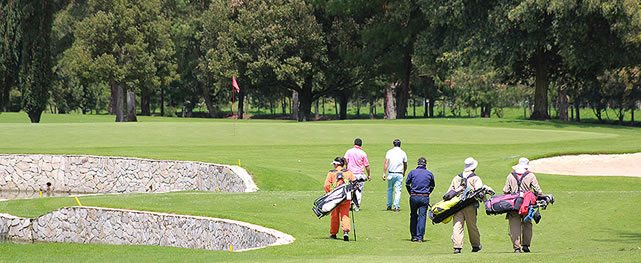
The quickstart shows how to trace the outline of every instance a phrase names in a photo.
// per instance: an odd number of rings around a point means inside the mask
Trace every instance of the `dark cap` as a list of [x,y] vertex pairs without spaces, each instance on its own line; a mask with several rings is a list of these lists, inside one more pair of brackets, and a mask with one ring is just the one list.
[[395,139],[393,142],[394,147],[399,147],[401,146],[401,142],[400,139]]
[[360,138],[356,138],[354,141],[354,145],[361,146],[362,146],[362,140]]
[[426,166],[427,162],[426,158],[424,157],[419,157],[417,163],[420,166]]

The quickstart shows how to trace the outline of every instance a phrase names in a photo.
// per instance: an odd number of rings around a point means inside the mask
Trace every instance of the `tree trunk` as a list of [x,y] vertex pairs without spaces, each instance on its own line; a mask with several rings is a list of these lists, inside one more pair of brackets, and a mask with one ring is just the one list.
[[[0,111],[2,111],[7,112],[9,108],[10,96],[10,91],[12,87],[13,87],[15,83],[15,79],[11,76],[14,72],[7,72],[3,73],[5,74],[3,81],[4,81],[2,89],[0,92]],[[10,71],[7,67],[6,71]],[[8,68],[11,65],[7,65]]]
[[575,117],[576,115],[576,120],[577,122],[581,122],[580,111],[580,104],[575,102],[575,106],[574,107],[576,112]]
[[632,107],[631,110],[631,124],[634,125],[635,125],[635,115],[634,117],[635,111],[635,107]]
[[356,118],[360,118],[361,102],[360,98],[359,100],[358,98],[356,101]]
[[395,118],[405,118],[407,114],[407,110],[409,98],[410,85],[412,66],[412,60],[411,62],[412,54],[412,48],[406,48],[403,60],[403,75],[400,87],[397,84],[396,88],[398,89],[396,92],[396,111],[397,113]]
[[548,108],[548,96],[549,76],[544,54],[541,50],[540,50],[534,59],[535,67],[535,94],[534,109],[530,118],[534,120],[545,120],[549,119]]
[[319,113],[319,103],[320,99],[317,99],[315,102],[315,107],[314,111],[315,119],[318,120],[320,118]]
[[41,119],[42,111],[40,111],[34,110],[36,111],[31,111],[27,112],[30,119],[31,123],[39,123]]
[[623,108],[620,108],[618,111],[617,116],[619,125],[623,125],[624,118],[625,114],[625,112]]
[[292,91],[291,108],[291,119],[296,120],[300,119],[299,118],[299,109],[300,105],[299,98],[299,93],[296,91]]
[[124,90],[120,84],[112,84],[111,88],[112,92],[111,97],[116,99],[113,102],[113,109],[114,113],[116,116],[116,122],[125,122],[127,121],[126,110],[126,97],[124,94]]
[[299,95],[299,104],[298,121],[302,121],[300,122],[311,120],[311,109],[313,101],[313,97],[311,87],[312,84],[310,79],[309,84],[309,89],[305,88]]
[[110,100],[108,108],[108,113],[111,115],[117,115],[119,95],[120,90],[119,89],[119,85],[115,84],[111,84],[111,93]]
[[339,114],[339,118],[340,120],[344,120],[347,119],[348,96],[348,95],[346,91],[339,91],[337,95],[337,97],[339,101],[339,105],[340,109]]
[[127,91],[127,102],[126,100],[127,106],[127,121],[130,122],[137,122],[136,111],[135,102],[136,104],[135,97],[135,93],[132,91]]
[[164,116],[164,87],[161,86],[160,93],[160,116]]
[[338,119],[339,116],[339,111],[338,100],[335,96],[334,98],[334,101],[335,115]]
[[370,99],[369,104],[369,118],[371,119],[375,119],[375,101],[374,99]]
[[213,118],[217,117],[217,109],[215,105],[213,104],[209,90],[206,86],[206,85],[199,84],[201,87],[202,92],[204,101],[208,111],[208,117]]
[[488,105],[486,105],[481,107],[481,117],[484,118],[490,118],[491,116],[491,111],[492,107]]
[[574,107],[573,105],[569,107],[570,119],[570,121],[574,121],[575,120],[574,115]]
[[285,97],[283,97],[282,104],[281,103],[282,114],[285,115],[287,114],[287,98]]
[[238,92],[238,106],[237,110],[238,114],[238,119],[244,119],[244,114],[245,112],[244,107],[246,94],[244,89],[243,89]]
[[151,114],[151,93],[148,91],[144,91],[142,92],[141,93],[141,99],[140,103],[141,105],[141,115],[146,116],[150,116]]
[[426,118],[429,116],[428,113],[428,102],[427,98],[423,97],[423,109],[424,107],[423,117]]
[[325,97],[323,97],[322,100],[322,114],[324,117],[326,113],[325,109],[325,105],[326,103],[325,101]]
[[558,91],[559,107],[558,116],[559,114],[559,120],[564,121],[569,121],[568,112],[569,105],[568,101],[568,97],[566,94],[566,89],[562,87],[559,87]]
[[415,98],[412,99],[413,112],[413,116],[415,119],[416,115],[416,102]]
[[384,106],[385,110],[384,114],[385,119],[396,119],[397,115],[396,105],[395,94],[396,87],[398,86],[398,83],[391,83],[386,87],[385,92]]

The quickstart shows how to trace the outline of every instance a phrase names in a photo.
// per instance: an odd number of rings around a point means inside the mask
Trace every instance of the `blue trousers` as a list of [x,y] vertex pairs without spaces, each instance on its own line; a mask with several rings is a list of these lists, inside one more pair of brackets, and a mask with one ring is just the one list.
[[410,232],[413,239],[423,240],[425,232],[426,220],[426,215],[429,203],[429,196],[420,196],[410,195]]
[[400,203],[403,175],[401,174],[394,174],[390,173],[387,177],[388,184],[387,203],[387,207],[396,209],[400,208]]

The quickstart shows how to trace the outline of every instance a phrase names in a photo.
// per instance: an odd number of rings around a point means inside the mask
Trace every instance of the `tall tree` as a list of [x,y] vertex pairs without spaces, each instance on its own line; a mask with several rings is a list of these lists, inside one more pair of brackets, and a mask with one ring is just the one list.
[[23,108],[27,113],[32,123],[36,123],[40,122],[41,114],[45,110],[48,99],[52,81],[51,33],[53,17],[53,0],[44,0],[42,1],[32,1],[24,5],[23,12],[22,31],[23,35],[19,85],[22,93],[23,103]]
[[19,1],[13,0],[0,1],[0,111],[6,111],[9,103],[9,94],[12,88],[17,84],[19,68],[19,62],[21,55],[21,49],[22,31],[21,27],[22,9]]
[[76,25],[74,46],[87,52],[91,60],[91,72],[102,81],[108,84],[111,90],[111,107],[115,109],[116,122],[135,121],[135,110],[130,113],[131,107],[127,107],[128,99],[133,102],[127,92],[134,92],[149,84],[159,85],[158,76],[159,71],[157,62],[153,60],[159,57],[158,53],[164,53],[160,57],[165,58],[164,62],[173,55],[167,45],[157,43],[169,40],[164,30],[170,30],[161,14],[161,0],[141,1],[120,0],[112,1],[90,0],[88,4],[88,16]]

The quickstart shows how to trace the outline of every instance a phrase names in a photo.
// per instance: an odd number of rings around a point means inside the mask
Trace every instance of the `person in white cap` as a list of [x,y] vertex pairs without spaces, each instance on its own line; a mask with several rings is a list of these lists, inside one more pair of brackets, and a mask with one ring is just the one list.
[[[513,170],[507,175],[507,179],[503,191],[506,194],[512,194],[531,191],[537,196],[543,194],[535,174],[529,171],[529,160],[526,158],[520,158],[517,165],[513,166]],[[524,222],[518,212],[511,212],[506,215],[509,222],[511,240],[513,245],[514,253],[519,253],[523,252],[528,253],[530,252],[530,248],[532,236],[532,221]]]
[[[472,248],[472,252],[477,252],[481,250],[480,234],[477,225],[477,210],[479,206],[478,202],[465,208],[453,215],[453,232],[451,237],[455,254],[461,253],[463,245],[464,233],[464,224],[466,224],[469,238]],[[451,199],[455,195],[459,195],[468,189],[472,191],[478,190],[484,186],[480,177],[475,174],[475,171],[478,165],[478,161],[471,157],[464,160],[464,171],[453,178],[448,190],[447,199]]]

